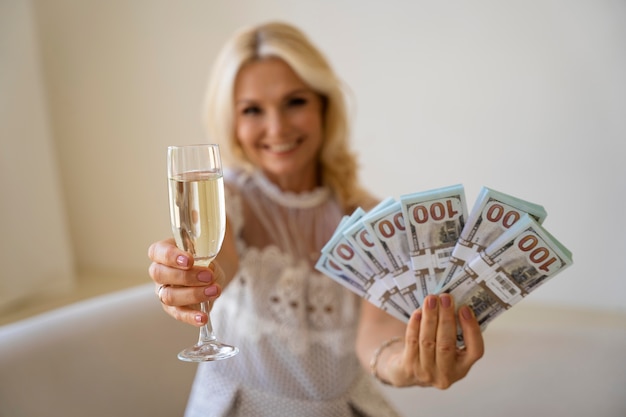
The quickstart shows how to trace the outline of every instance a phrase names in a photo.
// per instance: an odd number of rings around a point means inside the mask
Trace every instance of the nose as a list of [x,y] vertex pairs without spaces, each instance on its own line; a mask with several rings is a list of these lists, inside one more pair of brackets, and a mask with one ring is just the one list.
[[284,136],[285,132],[287,131],[288,123],[286,116],[280,111],[273,111],[268,113],[266,121],[266,128],[268,136],[280,138]]

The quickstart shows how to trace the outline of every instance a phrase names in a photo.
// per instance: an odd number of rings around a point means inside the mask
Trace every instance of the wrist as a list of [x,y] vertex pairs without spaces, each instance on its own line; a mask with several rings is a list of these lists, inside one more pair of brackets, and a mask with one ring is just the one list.
[[370,372],[372,376],[385,385],[393,385],[386,372],[382,372],[380,370],[388,367],[381,368],[383,364],[387,364],[390,356],[395,352],[400,349],[404,339],[400,336],[396,336],[385,341],[377,348],[372,357],[370,363]]

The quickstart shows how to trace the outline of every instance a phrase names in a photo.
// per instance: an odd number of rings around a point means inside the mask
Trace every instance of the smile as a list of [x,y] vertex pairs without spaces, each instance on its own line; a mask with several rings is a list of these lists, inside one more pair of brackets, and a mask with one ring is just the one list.
[[291,142],[277,144],[265,145],[263,147],[264,149],[274,153],[285,153],[295,149],[303,142],[303,139],[298,139],[298,140]]

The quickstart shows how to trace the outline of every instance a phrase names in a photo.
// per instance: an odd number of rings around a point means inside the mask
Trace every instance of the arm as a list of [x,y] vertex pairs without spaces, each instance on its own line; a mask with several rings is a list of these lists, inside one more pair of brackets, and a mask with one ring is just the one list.
[[177,248],[173,238],[168,239],[153,243],[149,248],[148,255],[152,262],[149,268],[149,275],[158,288],[165,285],[159,293],[164,310],[176,319],[195,326],[200,326],[207,322],[207,316],[199,310],[199,304],[203,301],[212,301],[219,297],[223,288],[230,282],[237,271],[239,259],[236,250],[234,236],[230,225],[227,221],[225,237],[220,251],[215,261],[208,268],[193,265],[193,255]]
[[376,368],[376,373],[379,379],[395,386],[432,386],[445,389],[464,377],[475,362],[482,357],[484,351],[483,340],[479,325],[469,307],[464,306],[459,309],[458,320],[463,332],[466,348],[457,350],[456,343],[457,320],[453,300],[447,293],[440,296],[431,295],[426,298],[422,307],[414,312],[406,325],[367,302],[364,302],[357,340],[357,352],[363,366],[369,368],[371,359],[382,344],[392,338],[402,337],[397,343],[392,343],[379,352]]

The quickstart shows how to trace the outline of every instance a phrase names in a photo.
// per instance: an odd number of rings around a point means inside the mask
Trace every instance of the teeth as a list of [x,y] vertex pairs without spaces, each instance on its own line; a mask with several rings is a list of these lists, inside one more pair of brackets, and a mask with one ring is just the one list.
[[298,143],[296,142],[290,142],[292,143],[277,144],[268,146],[268,149],[273,152],[286,152],[291,150],[297,147]]

